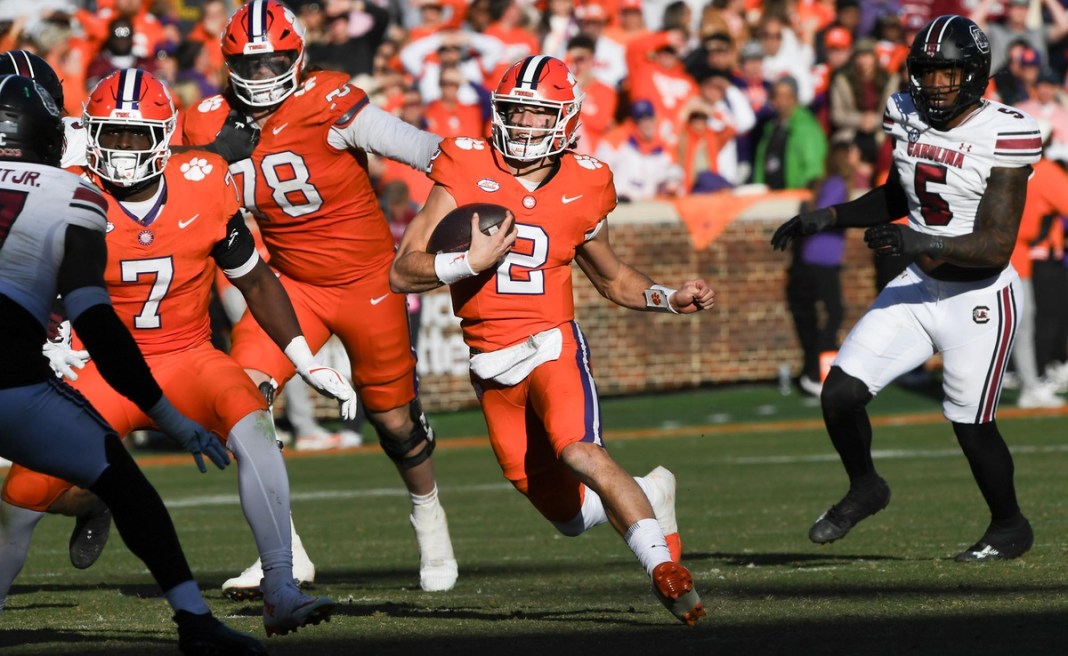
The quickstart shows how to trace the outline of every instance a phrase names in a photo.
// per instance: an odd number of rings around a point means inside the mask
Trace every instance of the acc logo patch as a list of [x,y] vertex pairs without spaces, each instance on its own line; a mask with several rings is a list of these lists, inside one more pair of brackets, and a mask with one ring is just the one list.
[[986,306],[976,306],[972,312],[972,319],[975,324],[984,324],[990,322],[990,308]]
[[535,206],[537,202],[535,198],[531,195],[527,195],[522,199],[522,203],[523,207],[527,209],[531,209]]
[[484,191],[490,193],[496,192],[500,188],[500,184],[493,180],[488,178],[484,178],[478,181],[477,186]]
[[154,240],[154,235],[152,231],[148,230],[143,230],[139,232],[137,239],[139,243],[143,246],[148,246],[152,244]]

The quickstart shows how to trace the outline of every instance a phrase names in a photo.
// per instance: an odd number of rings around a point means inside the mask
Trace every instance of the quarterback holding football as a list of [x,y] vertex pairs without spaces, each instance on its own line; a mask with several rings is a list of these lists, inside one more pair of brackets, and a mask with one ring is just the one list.
[[[564,535],[575,536],[596,525],[611,522],[651,577],[654,593],[678,619],[692,625],[705,613],[688,570],[679,562],[682,552],[674,510],[675,477],[662,466],[644,477],[631,477],[611,457],[603,446],[596,386],[591,373],[589,345],[574,318],[571,263],[575,261],[604,297],[630,309],[689,314],[713,307],[713,292],[703,280],[688,280],[676,290],[661,286],[620,260],[609,243],[607,217],[617,203],[611,172],[601,161],[571,152],[578,129],[582,92],[564,62],[548,56],[530,56],[508,69],[492,96],[492,139],[458,137],[444,140],[428,174],[435,184],[424,207],[408,226],[389,276],[395,292],[420,292],[449,284],[454,308],[471,352],[471,377],[488,424],[490,439],[505,477]],[[429,253],[426,246],[437,224],[454,209],[475,203],[493,203],[509,209],[509,215],[492,236],[479,231],[479,214],[471,214],[470,246],[464,251]]]

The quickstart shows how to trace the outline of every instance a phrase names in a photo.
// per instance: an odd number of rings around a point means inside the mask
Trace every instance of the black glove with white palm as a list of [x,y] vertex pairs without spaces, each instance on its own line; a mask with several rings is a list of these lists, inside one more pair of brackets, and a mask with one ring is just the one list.
[[209,149],[223,157],[230,164],[250,157],[260,138],[260,129],[256,122],[242,112],[233,109],[229,113]]
[[774,250],[785,251],[793,240],[819,232],[831,227],[835,224],[834,213],[828,208],[821,208],[816,210],[801,213],[793,217],[781,225],[775,232],[771,240],[771,244]]
[[942,237],[918,232],[903,225],[892,223],[888,223],[871,227],[866,230],[864,236],[866,244],[879,256],[896,255],[910,256],[925,255],[936,257],[940,256],[946,247]]
[[227,450],[216,436],[198,423],[187,418],[174,407],[165,396],[161,396],[160,400],[146,413],[156,426],[192,454],[201,473],[206,473],[207,469],[201,454],[205,454],[219,469],[223,469],[231,462]]
[[358,398],[356,392],[340,372],[317,361],[313,356],[304,336],[298,336],[291,341],[284,351],[303,380],[320,394],[337,400],[339,405],[339,413],[342,419],[350,420],[356,418],[358,406]]

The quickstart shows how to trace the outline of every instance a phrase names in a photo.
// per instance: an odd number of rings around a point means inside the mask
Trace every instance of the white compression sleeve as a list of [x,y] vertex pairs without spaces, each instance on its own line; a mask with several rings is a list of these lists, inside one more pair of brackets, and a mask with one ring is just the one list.
[[277,445],[272,416],[266,411],[256,411],[244,417],[232,428],[228,440],[228,446],[235,456],[238,466],[239,493],[243,512],[252,531],[260,557],[266,584],[263,594],[268,595],[279,586],[292,584],[292,548],[290,518],[290,492],[284,461]]
[[349,124],[342,128],[334,127],[329,131],[327,141],[334,147],[342,150],[359,149],[375,153],[425,172],[438,149],[441,137],[419,129],[386,112],[373,104],[367,104]]

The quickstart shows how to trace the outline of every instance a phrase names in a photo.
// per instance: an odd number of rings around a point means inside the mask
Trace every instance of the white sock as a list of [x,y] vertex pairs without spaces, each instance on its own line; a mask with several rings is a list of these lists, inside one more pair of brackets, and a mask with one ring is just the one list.
[[435,483],[433,490],[429,493],[425,495],[421,495],[410,493],[410,498],[412,505],[412,516],[417,521],[422,517],[436,514],[440,508],[440,504],[438,496],[438,489]]
[[12,584],[25,563],[33,532],[37,524],[45,513],[23,508],[2,502],[0,506],[0,603],[5,600]]
[[264,593],[293,585],[292,550],[289,485],[283,457],[277,447],[273,421],[270,414],[265,411],[255,411],[242,419],[233,427],[229,436],[228,446],[234,454],[238,465],[238,477],[241,505],[257,546],[264,575]]
[[656,519],[652,518],[646,518],[638,521],[629,528],[624,536],[625,541],[650,576],[657,565],[671,561],[671,555],[666,542],[665,536]]
[[588,487],[583,486],[584,493],[583,502],[579,512],[576,516],[567,522],[552,522],[558,531],[566,536],[575,537],[596,526],[606,523],[608,519],[604,509],[603,503],[598,494]]

